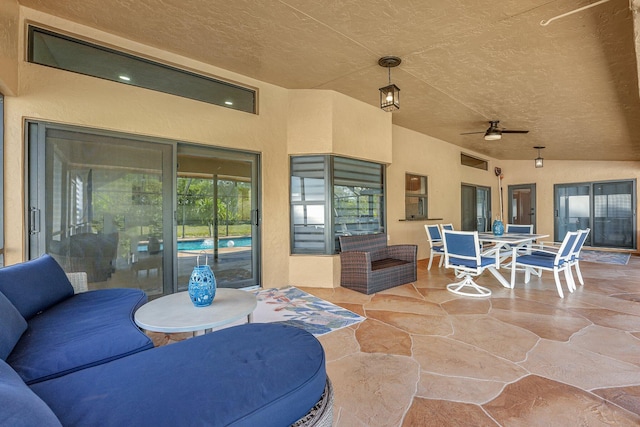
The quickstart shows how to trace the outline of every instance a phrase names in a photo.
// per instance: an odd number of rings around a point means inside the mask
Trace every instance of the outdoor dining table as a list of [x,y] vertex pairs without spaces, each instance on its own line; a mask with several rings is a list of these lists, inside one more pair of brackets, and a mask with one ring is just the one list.
[[[523,249],[530,250],[532,243],[537,240],[548,237],[550,235],[542,234],[505,233],[499,236],[488,232],[478,233],[479,241],[484,244],[489,243],[494,244],[490,248],[483,253],[483,256],[495,256],[497,260],[497,264],[501,267],[506,267],[505,261],[516,256],[517,252]],[[494,267],[487,268],[492,274],[504,287],[512,289],[514,288],[515,283],[509,281]],[[508,245],[512,250],[507,254],[505,250]]]

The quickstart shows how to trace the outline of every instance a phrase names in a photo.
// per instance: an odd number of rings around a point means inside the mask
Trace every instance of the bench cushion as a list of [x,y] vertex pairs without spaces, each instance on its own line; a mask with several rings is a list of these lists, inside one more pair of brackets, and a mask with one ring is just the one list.
[[61,426],[60,422],[51,410],[22,380],[5,362],[0,360],[0,425],[4,426],[19,427],[45,426],[50,427],[57,426]]
[[0,269],[0,290],[18,310],[27,321],[38,313],[70,297],[75,293],[64,271],[56,261],[50,255],[44,255],[39,258]]
[[372,271],[374,271],[382,269],[396,266],[409,264],[409,262],[402,260],[390,258],[385,258],[376,261],[372,261],[371,266]]
[[51,407],[65,426],[91,425],[110,426],[140,425],[159,426],[195,425],[236,426],[288,426],[306,414],[321,397],[326,383],[324,349],[315,337],[302,329],[280,324],[244,324],[140,353],[54,379],[31,385],[32,389]]
[[27,327],[27,323],[10,301],[0,292],[0,359],[6,360],[8,355],[9,355]]
[[103,289],[77,294],[39,314],[28,321],[28,328],[6,360],[28,384],[52,378],[145,350],[153,347],[153,343],[133,322],[133,312],[147,300],[145,292],[135,289]]

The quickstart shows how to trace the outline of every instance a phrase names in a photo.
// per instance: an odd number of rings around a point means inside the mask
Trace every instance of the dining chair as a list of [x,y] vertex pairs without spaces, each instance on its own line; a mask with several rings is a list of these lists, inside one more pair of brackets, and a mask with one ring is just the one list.
[[428,270],[430,270],[432,263],[434,257],[439,256],[439,268],[443,265],[444,258],[443,256],[444,252],[444,248],[441,233],[438,225],[429,225],[425,224],[424,226],[428,239],[430,246],[430,255],[429,259]]
[[524,224],[506,224],[505,231],[505,233],[529,234],[533,234],[533,224],[526,225]]
[[[579,264],[580,258],[580,254],[586,240],[590,232],[590,228],[587,228],[582,230],[578,230],[579,235],[573,249],[571,256],[570,264],[570,268],[575,267],[576,274],[578,278],[579,282],[583,287],[584,281],[581,273]],[[574,290],[576,289],[574,281]]]
[[440,224],[440,229],[443,230],[454,230],[453,224],[449,223],[445,224]]
[[445,268],[454,269],[456,278],[464,278],[460,282],[448,284],[446,290],[459,295],[473,297],[487,297],[491,295],[491,290],[485,287],[480,286],[474,281],[472,277],[481,275],[486,268],[493,266],[498,267],[498,260],[494,257],[490,257],[482,256],[477,231],[455,231],[446,229],[442,231],[445,259]]
[[561,298],[565,298],[562,288],[559,273],[563,271],[567,284],[567,288],[571,293],[575,288],[575,284],[570,270],[571,264],[571,257],[573,253],[573,249],[578,239],[579,232],[567,232],[563,241],[557,252],[551,252],[542,250],[538,250],[531,254],[516,254],[516,258],[512,260],[511,283],[515,283],[515,275],[517,269],[524,269],[525,275],[525,284],[529,283],[532,269],[551,271],[554,273],[554,278],[558,293]]

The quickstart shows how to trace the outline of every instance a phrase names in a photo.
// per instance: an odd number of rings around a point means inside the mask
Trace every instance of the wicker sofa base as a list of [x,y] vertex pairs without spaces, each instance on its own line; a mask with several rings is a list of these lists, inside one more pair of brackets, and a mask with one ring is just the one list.
[[331,427],[333,419],[333,388],[328,376],[325,389],[320,399],[312,409],[304,416],[294,423],[291,427]]

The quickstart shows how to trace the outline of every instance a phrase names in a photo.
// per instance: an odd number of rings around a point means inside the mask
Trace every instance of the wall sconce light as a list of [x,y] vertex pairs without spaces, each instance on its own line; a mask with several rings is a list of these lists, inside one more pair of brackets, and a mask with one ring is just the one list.
[[539,150],[538,151],[538,157],[534,160],[535,164],[535,168],[542,168],[544,159],[541,157],[540,150],[546,148],[543,146],[536,146],[532,148]]
[[380,105],[381,109],[387,112],[391,112],[399,109],[399,94],[400,90],[396,85],[391,83],[391,68],[398,66],[401,62],[400,58],[393,56],[386,56],[379,59],[378,64],[383,67],[387,67],[388,71],[389,85],[379,89],[380,93]]

